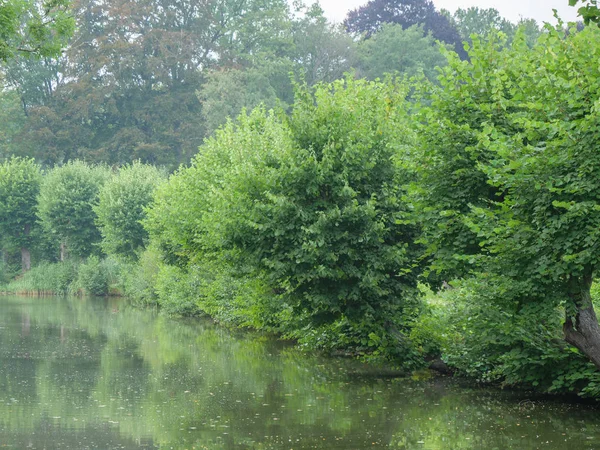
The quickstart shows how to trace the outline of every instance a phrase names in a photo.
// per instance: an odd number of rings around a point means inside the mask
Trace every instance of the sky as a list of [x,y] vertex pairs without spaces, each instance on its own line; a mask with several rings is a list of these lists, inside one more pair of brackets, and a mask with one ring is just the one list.
[[[577,7],[568,7],[568,0],[432,0],[437,9],[446,9],[452,12],[459,8],[465,9],[470,7],[489,8],[494,8],[498,10],[502,16],[514,22],[518,22],[522,18],[535,18],[539,23],[547,21],[555,24],[552,9],[557,9],[561,18],[566,21],[572,21],[577,19],[576,11]],[[326,17],[332,21],[339,22],[343,21],[348,11],[354,9],[367,3],[369,0],[318,0],[325,13]],[[312,3],[309,0],[305,3]]]

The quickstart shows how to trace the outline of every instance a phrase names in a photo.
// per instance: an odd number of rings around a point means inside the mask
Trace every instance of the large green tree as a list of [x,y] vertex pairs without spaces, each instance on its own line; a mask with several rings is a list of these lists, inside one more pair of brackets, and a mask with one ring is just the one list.
[[2,246],[6,248],[20,250],[23,273],[31,268],[31,247],[34,237],[32,230],[36,226],[37,198],[40,190],[41,174],[39,166],[31,159],[25,159],[13,157],[0,165],[0,234]]
[[107,169],[103,167],[94,167],[80,161],[75,161],[52,169],[43,178],[38,199],[38,208],[37,213],[40,221],[46,232],[55,238],[60,246],[60,256],[63,261],[69,254],[80,257],[86,257],[93,253],[97,253],[101,235],[96,225],[97,216],[93,208],[97,202],[100,188],[107,179],[109,174]]
[[350,70],[355,60],[355,41],[339,26],[331,25],[323,15],[323,11],[317,4],[308,7],[298,4],[286,24],[281,26],[281,37],[270,44],[267,39],[259,53],[246,56],[243,66],[237,63],[233,66],[218,66],[208,72],[198,92],[198,97],[202,105],[202,114],[207,136],[230,118],[236,118],[244,107],[250,110],[262,103],[268,108],[280,107],[286,110],[292,102],[294,95],[291,74],[311,85],[321,82],[330,82],[340,78]]
[[212,2],[176,1],[143,1],[115,0],[103,3],[81,0],[74,3],[78,25],[72,44],[66,52],[66,60],[57,68],[34,62],[22,61],[6,69],[10,83],[18,88],[28,115],[19,143],[21,152],[49,165],[79,158],[92,162],[105,162],[118,165],[135,160],[173,167],[188,159],[195,153],[205,134],[201,105],[195,92],[202,84],[209,69],[219,66],[246,68],[249,60],[261,54],[276,54],[287,47],[289,23],[288,5],[282,0],[254,0],[246,2],[223,0]]
[[179,263],[191,268],[203,261],[226,260],[240,275],[249,273],[260,278],[268,288],[267,295],[276,296],[282,309],[286,305],[297,314],[290,318],[296,338],[315,339],[315,345],[378,352],[409,361],[415,356],[405,335],[418,308],[416,282],[419,271],[419,247],[415,242],[418,230],[411,220],[403,189],[410,176],[402,164],[412,140],[405,101],[406,89],[393,83],[375,83],[348,78],[329,84],[319,84],[314,91],[306,87],[299,87],[290,119],[267,113],[259,109],[220,130],[202,146],[191,167],[178,173],[159,191],[148,221],[152,233],[175,254]]
[[597,110],[599,68],[595,62],[599,58],[600,31],[596,27],[565,35],[562,29],[549,29],[531,50],[519,34],[512,46],[502,50],[503,43],[493,39],[486,43],[475,40],[469,63],[453,59],[441,80],[443,86],[433,90],[432,104],[423,115],[425,126],[422,133],[423,174],[421,194],[431,208],[430,249],[437,261],[457,260],[464,275],[466,266],[476,273],[491,274],[504,281],[509,280],[522,291],[516,299],[519,305],[539,304],[564,310],[564,338],[600,368],[600,330],[590,295],[590,289],[600,262],[598,196],[600,189],[600,163],[597,152],[600,121]]
[[370,0],[367,4],[349,12],[344,22],[346,29],[353,33],[363,33],[368,37],[380,30],[381,26],[386,23],[400,24],[404,29],[414,25],[422,25],[425,31],[432,34],[434,38],[451,45],[461,56],[465,56],[461,35],[448,17],[437,10],[431,0]]
[[446,60],[432,36],[428,34],[424,34],[422,26],[415,25],[405,29],[401,25],[391,24],[384,24],[379,31],[368,39],[361,40],[358,44],[356,62],[357,75],[373,79],[383,76],[387,73],[392,74],[396,73],[408,76],[413,76],[422,73],[429,79],[433,80],[438,76],[436,68],[446,64]]
[[100,189],[98,197],[98,202],[93,209],[97,216],[96,222],[102,235],[101,246],[104,252],[110,255],[117,255],[129,259],[135,259],[146,243],[148,235],[141,223],[146,216],[145,208],[151,202],[153,191],[163,178],[163,173],[155,167],[135,162],[133,164],[119,168],[105,183]]

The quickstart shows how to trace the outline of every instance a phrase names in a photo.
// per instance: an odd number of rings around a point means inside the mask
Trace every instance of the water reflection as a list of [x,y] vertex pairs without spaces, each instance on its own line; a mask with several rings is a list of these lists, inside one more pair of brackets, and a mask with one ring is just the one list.
[[264,337],[230,332],[205,322],[176,321],[128,307],[124,301],[97,299],[42,299],[0,297],[0,447],[25,448],[61,448],[290,449],[364,449],[368,448],[423,449],[594,448],[600,440],[600,414],[591,407],[527,400],[508,393],[461,388],[446,380],[416,381],[380,378],[366,374],[362,366],[353,362],[310,357]]

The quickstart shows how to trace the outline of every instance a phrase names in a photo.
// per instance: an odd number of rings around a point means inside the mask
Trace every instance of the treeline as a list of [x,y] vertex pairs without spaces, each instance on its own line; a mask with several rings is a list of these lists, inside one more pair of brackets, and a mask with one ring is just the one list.
[[[0,166],[0,244],[2,260],[0,264],[0,282],[6,283],[18,273],[26,274],[25,285],[13,284],[12,290],[26,292],[43,292],[64,294],[68,292],[107,295],[110,281],[119,275],[104,269],[100,259],[107,255],[132,263],[146,244],[148,235],[140,222],[145,216],[144,208],[150,203],[154,189],[166,176],[166,171],[137,162],[114,169],[103,166],[92,166],[80,161],[74,161],[45,171],[32,159],[13,157]],[[32,259],[37,267],[30,273]],[[65,263],[52,267],[47,263]],[[88,266],[77,267],[85,261]],[[79,278],[78,270],[84,273]]]
[[[205,137],[210,136],[229,116],[236,117],[244,107],[251,109],[262,103],[268,107],[290,108],[294,97],[290,73],[310,85],[334,81],[353,68],[358,76],[373,79],[395,71],[410,76],[423,72],[432,80],[436,77],[435,67],[446,63],[437,48],[436,40],[467,57],[461,42],[470,40],[471,33],[485,34],[491,29],[502,30],[511,40],[517,26],[502,18],[496,10],[472,8],[458,11],[453,15],[436,9],[429,0],[372,1],[350,14],[342,26],[328,23],[319,7],[283,0],[224,0],[201,2],[189,0],[113,0],[106,2],[79,0],[73,3],[76,31],[63,55],[57,59],[16,54],[1,67],[3,88],[0,94],[0,161],[11,155],[33,157],[46,168],[76,159],[119,166],[137,160],[174,169],[181,163],[188,163]],[[522,25],[532,43],[541,31],[533,20],[523,20]]]
[[34,268],[5,288],[10,291],[38,284],[46,273],[63,290],[106,294],[109,286],[173,314],[210,316],[222,323],[275,332],[310,348],[393,361],[407,368],[423,367],[433,359],[442,359],[453,370],[480,380],[523,386],[547,392],[572,392],[594,397],[600,396],[600,329],[595,311],[593,282],[599,262],[600,180],[598,93],[600,32],[595,26],[580,30],[547,27],[532,47],[524,30],[518,31],[508,46],[506,34],[492,32],[485,40],[474,36],[466,59],[446,49],[447,62],[436,81],[393,79],[370,81],[351,75],[331,83],[294,83],[295,97],[290,109],[258,107],[225,124],[207,139],[191,162],[168,177],[158,169],[138,162],[118,168],[75,162],[44,171],[31,159],[13,158],[2,165],[0,180],[0,230],[6,262],[19,257],[26,270],[29,256],[65,262]]

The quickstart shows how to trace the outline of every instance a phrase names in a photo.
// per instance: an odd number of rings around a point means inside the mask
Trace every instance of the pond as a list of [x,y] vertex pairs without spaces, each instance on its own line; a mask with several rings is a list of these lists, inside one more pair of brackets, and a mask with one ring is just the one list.
[[207,321],[173,320],[149,311],[135,309],[122,299],[38,298],[0,297],[0,447],[23,449],[329,449],[600,449],[600,410],[592,406],[540,400],[505,391],[462,387],[455,381],[438,377],[422,380],[390,378],[353,360],[331,359],[306,354],[270,338],[255,334],[228,331]]

